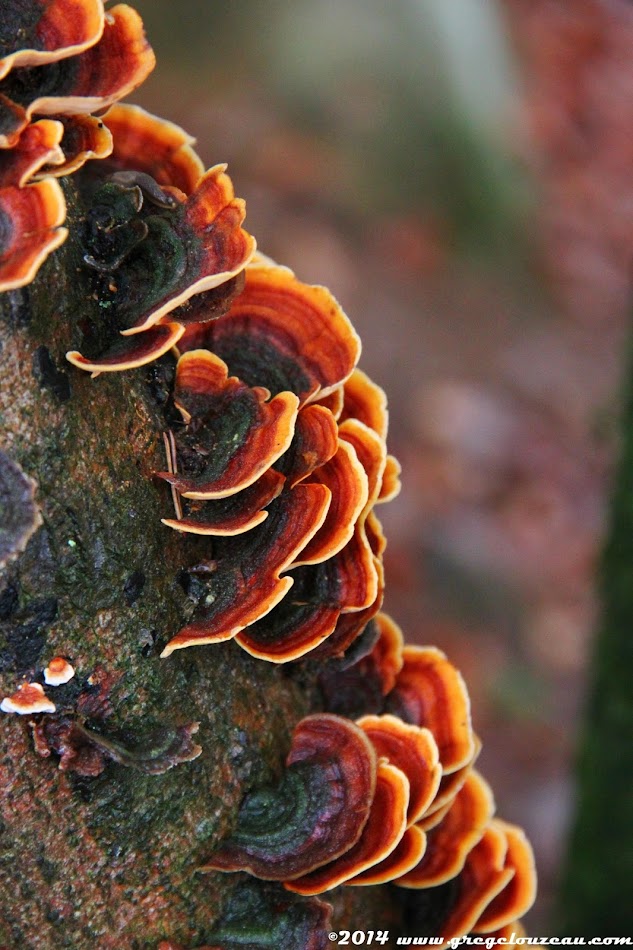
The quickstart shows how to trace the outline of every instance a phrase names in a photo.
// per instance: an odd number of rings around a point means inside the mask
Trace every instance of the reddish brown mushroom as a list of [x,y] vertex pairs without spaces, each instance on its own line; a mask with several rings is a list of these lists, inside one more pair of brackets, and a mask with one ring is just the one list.
[[210,577],[210,590],[191,622],[172,638],[161,655],[167,657],[175,650],[190,646],[227,640],[269,612],[288,592],[293,585],[292,577],[281,577],[324,519],[331,498],[326,486],[300,484],[290,492],[286,492],[270,504],[267,520],[247,533],[233,538],[218,538],[213,547],[218,569]]
[[357,419],[375,432],[384,442],[386,438],[388,426],[387,398],[384,390],[376,384],[360,369],[356,369],[345,382],[344,389],[344,400],[342,412],[340,418],[341,423],[350,418]]
[[327,485],[332,494],[332,502],[324,523],[301,554],[296,566],[320,563],[340,552],[351,539],[360,515],[366,505],[368,496],[368,483],[367,476],[353,446],[341,440],[334,456],[310,476],[308,482]]
[[112,150],[112,136],[100,118],[90,115],[72,115],[58,118],[64,132],[61,140],[62,160],[59,164],[49,165],[44,169],[44,173],[57,177],[72,175],[89,160],[101,160],[109,156]]
[[222,536],[231,536],[244,533],[255,527],[268,517],[267,505],[279,495],[284,486],[284,476],[270,468],[249,487],[225,498],[203,502],[199,501],[185,502],[188,508],[187,515],[174,519],[161,519],[164,524],[182,532],[201,535]]
[[379,757],[384,757],[403,772],[408,778],[410,787],[409,804],[407,815],[407,825],[411,825],[420,819],[427,810],[438,790],[442,772],[437,745],[431,732],[427,729],[403,723],[400,719],[390,715],[371,715],[360,718],[357,723],[369,737]]
[[57,710],[55,705],[45,694],[42,686],[38,683],[22,683],[11,696],[4,698],[0,704],[0,711],[7,713],[15,713],[21,715],[41,713],[53,713]]
[[229,370],[250,385],[264,386],[274,394],[284,391],[295,392],[302,404],[325,396],[350,375],[360,354],[360,341],[350,322],[332,295],[325,288],[301,283],[288,268],[270,264],[263,266],[259,258],[247,268],[245,289],[233,302],[229,313],[213,322],[189,326],[179,345],[180,352],[202,347],[215,353],[227,363]]
[[345,882],[351,886],[367,886],[392,882],[404,875],[419,863],[425,852],[427,840],[425,832],[416,824],[407,827],[395,849],[386,857],[376,864]]
[[13,68],[38,66],[76,55],[98,42],[104,27],[103,0],[51,0],[47,3],[14,4],[3,12],[0,36],[0,79],[4,78]]
[[402,886],[419,888],[437,886],[456,876],[462,869],[469,853],[481,838],[494,813],[494,801],[490,787],[477,772],[471,771],[464,785],[457,795],[441,822],[427,833],[427,846],[424,856],[418,865],[396,882]]
[[507,848],[504,863],[504,869],[512,868],[515,874],[499,894],[490,902],[477,921],[474,931],[484,933],[498,930],[526,913],[534,902],[536,895],[536,871],[532,849],[522,829],[499,819],[493,819],[492,826],[506,836]]
[[406,831],[409,784],[403,772],[395,766],[379,760],[377,768],[376,788],[369,816],[358,840],[336,859],[286,883],[286,889],[306,896],[321,894],[349,880],[387,859],[397,846]]
[[140,107],[128,104],[116,104],[104,115],[103,120],[113,137],[113,150],[109,161],[116,169],[131,170],[148,174],[160,185],[174,186],[188,196],[193,193],[205,171],[201,160],[192,148],[195,139],[175,124],[151,114]]
[[295,729],[285,771],[278,786],[249,793],[242,803],[234,832],[216,851],[202,870],[244,871],[267,880],[290,881],[308,873],[348,852],[360,838],[368,820],[376,788],[376,758],[372,746],[362,730],[343,718],[324,714],[305,717]]
[[0,188],[11,186],[23,187],[47,164],[60,165],[64,160],[64,155],[60,146],[64,129],[62,123],[51,119],[42,119],[24,129],[13,149],[0,149]]
[[[145,38],[141,18],[132,8],[120,3],[106,14],[102,33],[95,36],[75,55],[59,55],[59,50],[46,62],[33,68],[16,67],[15,53],[12,61],[13,69],[5,75],[0,84],[1,101],[0,108],[1,126],[0,147],[12,147],[33,115],[86,114],[105,108],[128,94],[144,80],[155,66],[155,56]],[[81,9],[87,5],[67,0],[63,16],[69,16],[68,6]]]
[[448,660],[443,652],[433,647],[406,646],[402,651],[403,665],[397,677],[396,684],[388,698],[388,710],[408,721],[430,729],[438,745],[444,774],[449,774],[456,771],[471,761],[475,750],[475,743],[471,724],[470,703],[467,690],[461,674]]
[[485,830],[480,840],[468,854],[463,869],[454,882],[454,894],[449,911],[441,925],[441,934],[446,944],[451,938],[465,935],[473,931],[484,911],[509,883],[515,873],[513,868],[505,866],[507,850],[507,841],[503,832],[491,823]]
[[62,190],[58,182],[48,178],[21,188],[12,186],[0,189],[0,221],[2,225],[0,239],[0,291],[14,290],[31,282],[40,266],[49,254],[63,243],[67,236],[67,230],[61,226],[66,217],[66,206]]
[[291,392],[280,393],[268,402],[268,392],[260,387],[250,387],[228,374],[227,364],[206,349],[186,352],[177,363],[174,401],[189,429],[191,443],[190,452],[199,470],[195,477],[169,473],[157,473],[186,497],[200,499],[222,498],[249,487],[286,451],[292,440],[299,399]]

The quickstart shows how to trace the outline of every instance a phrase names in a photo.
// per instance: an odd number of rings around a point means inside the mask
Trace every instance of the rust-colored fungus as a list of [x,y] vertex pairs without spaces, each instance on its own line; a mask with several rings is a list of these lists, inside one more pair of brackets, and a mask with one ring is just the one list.
[[268,401],[268,392],[259,387],[250,387],[233,376],[229,377],[226,364],[218,357],[206,350],[193,350],[184,354],[178,361],[174,394],[174,401],[188,427],[180,442],[179,458],[185,467],[195,465],[198,470],[191,476],[166,473],[159,474],[187,498],[216,499],[231,495],[251,485],[286,451],[292,440],[298,405],[298,398],[291,392],[281,393]]
[[443,652],[433,647],[405,646],[402,653],[403,665],[398,675],[395,686],[388,698],[387,709],[405,720],[430,729],[438,745],[442,765],[445,775],[458,770],[472,759],[475,747],[471,723],[470,704],[467,690],[460,673],[448,660]]
[[285,771],[278,786],[249,793],[241,804],[236,829],[201,870],[246,871],[262,879],[286,881],[305,875],[345,853],[358,841],[368,820],[376,787],[376,758],[372,746],[362,730],[344,718],[318,713],[303,719],[295,729]]
[[46,174],[58,177],[71,175],[84,165],[89,160],[100,160],[109,156],[112,150],[112,136],[102,120],[94,115],[83,115],[63,116],[58,119],[64,132],[61,140],[62,160],[59,164],[49,165],[43,170]]
[[11,4],[4,10],[0,30],[0,79],[4,78],[13,68],[38,66],[76,55],[96,43],[102,34],[104,26],[103,0],[50,0],[36,4]]
[[107,107],[133,90],[149,75],[155,64],[154,54],[145,38],[141,18],[132,8],[124,4],[118,4],[105,15],[104,29],[99,39],[79,54],[36,66],[13,69],[0,81],[0,113],[0,147],[12,147],[22,131],[34,115],[62,115],[87,114]]
[[61,226],[65,218],[66,208],[62,190],[57,181],[48,178],[21,188],[13,186],[0,188],[0,291],[12,290],[30,283],[42,263],[51,252],[62,244],[67,236],[67,230]]
[[262,266],[259,259],[247,268],[244,290],[234,301],[228,314],[212,322],[188,327],[179,345],[180,351],[201,348],[209,349],[225,361],[231,371],[249,385],[263,386],[275,394],[285,391],[294,392],[303,403],[327,394],[350,375],[360,354],[360,341],[350,322],[332,295],[325,288],[301,283],[288,268],[279,266]]
[[307,481],[326,485],[332,494],[332,502],[324,523],[303,551],[296,565],[300,566],[320,563],[340,552],[351,539],[360,514],[364,508],[368,497],[368,483],[365,471],[353,447],[349,444],[341,440],[333,457],[310,476]]
[[25,128],[13,149],[0,149],[0,188],[11,186],[24,187],[46,164],[59,165],[64,161],[64,155],[60,145],[64,130],[62,123],[51,119],[42,119]]
[[360,369],[356,368],[345,382],[344,389],[344,401],[341,415],[339,421],[341,423],[350,418],[357,419],[375,432],[384,441],[387,435],[388,423],[387,400],[386,395],[382,389],[376,384]]
[[481,838],[494,813],[494,800],[489,786],[477,772],[471,771],[463,787],[458,793],[442,821],[427,833],[427,846],[424,856],[417,866],[397,881],[399,885],[410,887],[430,887],[445,883],[460,872],[469,853]]
[[3,698],[0,704],[0,711],[7,713],[14,713],[22,715],[41,713],[55,713],[56,705],[45,695],[42,685],[38,683],[22,683],[11,696]]
[[335,860],[285,884],[286,889],[307,896],[320,894],[353,878],[387,858],[395,849],[406,831],[409,790],[409,782],[401,770],[387,762],[378,760],[376,788],[369,816],[358,841]]
[[47,685],[56,686],[62,685],[70,681],[75,676],[75,670],[71,663],[64,657],[60,656],[55,656],[48,664],[44,670],[44,680]]
[[363,717],[356,722],[368,736],[378,756],[383,757],[396,766],[408,777],[410,787],[407,825],[413,824],[426,812],[438,789],[442,772],[437,745],[431,732],[427,729],[403,723],[400,719],[390,715]]
[[480,840],[468,854],[463,869],[453,882],[451,906],[441,925],[439,931],[446,942],[455,937],[470,933],[476,928],[479,918],[495,897],[503,891],[515,873],[513,868],[504,866],[507,849],[507,841],[501,830],[490,824],[485,830]]
[[512,921],[524,915],[533,904],[536,894],[536,873],[532,849],[522,829],[496,818],[492,822],[493,826],[504,834],[507,842],[507,850],[503,868],[514,868],[514,875],[504,888],[488,905],[480,916],[474,929],[477,933],[500,929]]
[[208,501],[201,501],[184,499],[187,514],[175,519],[161,519],[164,524],[182,532],[203,535],[219,536],[223,535],[230,536],[244,533],[255,527],[268,517],[267,507],[280,493],[284,485],[284,476],[270,468],[251,486],[224,498]]
[[329,410],[319,405],[310,404],[302,407],[298,412],[293,439],[289,448],[275,466],[286,476],[288,488],[291,488],[331,460],[338,448],[338,431],[335,418]]
[[161,186],[175,186],[186,195],[192,194],[204,173],[204,166],[192,147],[196,140],[174,123],[150,114],[140,107],[128,104],[116,104],[102,117],[113,138],[113,149],[109,162],[117,169],[146,173]]
[[267,613],[283,598],[294,583],[291,577],[280,577],[291,565],[298,553],[321,524],[330,501],[330,493],[325,486],[300,484],[290,492],[285,492],[269,506],[267,520],[250,531],[233,538],[218,538],[214,545],[214,556],[217,560],[217,570],[211,575],[210,588],[192,621],[171,640],[161,655],[165,657],[184,647],[229,639]]
[[426,848],[426,834],[418,825],[414,824],[407,827],[401,839],[395,849],[385,858],[346,882],[349,886],[366,886],[391,882],[401,877],[418,864],[422,857]]

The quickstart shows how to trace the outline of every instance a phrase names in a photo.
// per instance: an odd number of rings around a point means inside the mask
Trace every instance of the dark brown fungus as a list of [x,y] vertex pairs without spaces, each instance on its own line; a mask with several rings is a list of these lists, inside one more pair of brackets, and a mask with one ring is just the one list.
[[376,787],[376,757],[370,742],[360,728],[345,719],[325,714],[318,714],[304,718],[295,729],[285,771],[277,786],[249,793],[242,802],[235,830],[201,870],[246,871],[262,879],[288,881],[306,874],[344,854],[358,841],[368,820]]
[[295,898],[277,886],[253,881],[242,886],[233,894],[220,922],[211,933],[210,938],[214,944],[205,950],[242,950],[247,947],[257,950],[268,950],[272,948],[282,950],[324,950],[332,944],[328,939],[328,933],[331,929],[332,909],[330,905],[317,899],[304,900]]

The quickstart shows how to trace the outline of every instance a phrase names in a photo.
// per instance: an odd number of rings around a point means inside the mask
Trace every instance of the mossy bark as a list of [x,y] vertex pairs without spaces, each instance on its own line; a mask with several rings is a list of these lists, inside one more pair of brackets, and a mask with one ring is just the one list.
[[[211,557],[208,541],[174,532],[159,521],[172,513],[169,490],[151,474],[166,467],[162,439],[166,424],[163,408],[173,362],[169,356],[153,367],[92,378],[65,362],[65,351],[82,345],[82,326],[102,320],[99,301],[91,298],[76,237],[82,220],[76,197],[68,188],[70,237],[41,270],[35,282],[23,290],[0,295],[0,413],[3,450],[35,481],[43,522],[22,554],[6,567],[0,581],[0,692],[9,696],[22,681],[38,676],[53,655],[68,656],[78,672],[69,687],[46,688],[51,699],[83,686],[98,668],[119,677],[111,692],[113,711],[102,732],[141,746],[155,728],[201,723],[196,737],[203,754],[156,776],[111,762],[97,778],[59,770],[57,755],[37,755],[28,716],[0,715],[0,946],[19,950],[153,948],[166,937],[192,948],[204,942],[242,875],[197,875],[195,871],[230,828],[245,791],[279,774],[294,723],[318,705],[315,664],[298,664],[291,670],[256,661],[231,642],[181,651],[161,660],[158,653],[193,611],[196,592],[189,585],[187,569]],[[338,900],[334,926],[384,927],[390,916],[388,890],[348,889]]]
[[633,904],[631,900],[631,885],[633,881],[633,349],[632,345],[621,422],[621,453],[612,497],[609,532],[602,559],[599,582],[602,606],[601,618],[590,668],[590,690],[578,767],[578,804],[562,891],[562,933],[580,936],[627,936],[633,933]]

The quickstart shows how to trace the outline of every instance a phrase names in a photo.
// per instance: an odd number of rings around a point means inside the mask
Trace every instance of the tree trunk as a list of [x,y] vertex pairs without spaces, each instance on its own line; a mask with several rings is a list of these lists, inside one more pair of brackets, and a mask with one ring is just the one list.
[[571,840],[562,894],[562,933],[577,935],[624,936],[633,933],[633,908],[630,897],[633,874],[633,435],[633,360],[630,360],[621,424],[621,455],[611,505],[610,529],[601,564],[600,583],[602,614],[590,669],[592,679],[578,769],[579,795],[576,820]]
[[[81,325],[99,315],[99,301],[89,297],[76,238],[82,213],[76,194],[66,185],[71,235],[27,288],[0,296],[1,402],[4,452],[35,482],[42,521],[23,553],[8,562],[0,583],[0,689],[6,698],[23,682],[38,679],[50,659],[61,654],[71,660],[77,675],[65,685],[45,689],[58,708],[54,715],[0,715],[0,944],[11,950],[151,948],[167,938],[189,947],[204,943],[242,875],[196,875],[195,871],[231,827],[244,792],[279,774],[295,722],[318,705],[315,662],[284,669],[252,658],[232,642],[180,651],[160,660],[161,650],[192,612],[202,583],[189,569],[210,559],[209,539],[184,536],[162,525],[160,518],[173,516],[169,489],[151,475],[166,468],[162,434],[168,426],[163,409],[175,362],[168,356],[148,368],[92,378],[65,362],[65,351],[82,345]],[[346,888],[336,904],[335,925],[384,926],[390,915],[388,889]],[[61,747],[52,725],[77,722],[77,709],[83,709],[87,728],[101,737],[95,746],[81,747],[86,734],[76,732],[67,770],[59,769]],[[188,725],[200,723],[195,739],[203,750],[196,759]],[[104,771],[90,775],[95,760]]]

